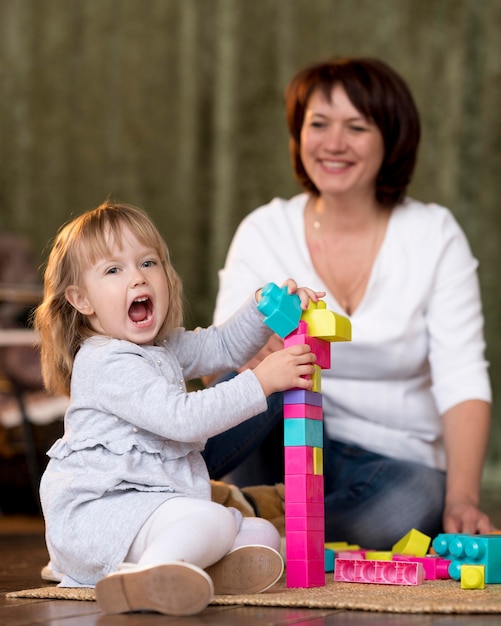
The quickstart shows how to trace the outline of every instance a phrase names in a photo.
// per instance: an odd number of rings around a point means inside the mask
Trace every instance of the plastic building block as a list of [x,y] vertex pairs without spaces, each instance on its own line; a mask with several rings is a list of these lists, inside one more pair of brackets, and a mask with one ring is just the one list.
[[416,556],[420,556],[424,557],[427,553],[431,542],[431,538],[423,533],[415,529],[412,529],[392,547],[392,552],[395,553]]
[[501,583],[501,535],[439,534],[433,541],[432,545],[435,552],[442,557],[451,560],[449,567],[450,577],[459,581],[461,577],[461,568],[463,564],[474,565],[485,565],[485,584],[496,584]]
[[286,583],[287,587],[301,587],[308,588],[321,586],[325,586],[325,571],[324,558],[315,560],[295,559],[287,559],[286,576]]
[[307,310],[302,312],[301,319],[308,324],[308,335],[320,338],[330,342],[351,341],[352,336],[351,331],[351,323],[349,319],[326,309],[326,303],[321,300],[316,303],[310,301]]
[[424,570],[421,563],[390,561],[382,561],[351,559],[344,559],[336,558],[334,576],[334,580],[340,582],[374,583],[381,584],[404,585],[421,585],[424,579]]
[[463,564],[461,567],[461,589],[485,589],[485,565],[473,565]]
[[420,562],[423,566],[425,573],[425,579],[429,580],[446,579],[450,578],[449,571],[450,560],[440,558],[440,557],[430,555],[423,557],[415,557],[407,555],[399,555],[393,554],[393,561],[401,561]]
[[365,557],[367,560],[388,561],[392,560],[393,553],[390,551],[366,551]]
[[323,503],[324,492],[323,485],[323,476],[309,475],[289,475],[285,474],[285,496],[286,502],[305,502],[309,503],[318,502]]
[[321,532],[323,536],[325,529],[325,518],[323,515],[318,517],[303,516],[297,517],[288,516],[285,521],[286,534],[292,531],[310,531]]
[[323,430],[322,421],[298,418],[284,419],[284,446],[300,446],[323,447]]
[[286,494],[285,503],[285,516],[286,522],[288,517],[320,517],[324,520],[324,504],[323,500],[315,502],[293,502],[287,499],[287,495]]
[[284,404],[304,404],[318,406],[322,407],[322,394],[307,390],[303,389],[292,389],[284,391],[283,396],[283,400]]
[[323,420],[323,413],[322,408],[323,407],[309,404],[284,404],[283,409],[283,418],[306,418],[310,419]]
[[334,551],[329,549],[325,549],[324,552],[324,559],[325,563],[324,570],[326,573],[335,571],[334,570],[334,565],[335,555]]
[[313,466],[314,464],[313,473],[316,475],[323,475],[323,448],[314,447],[313,452]]
[[285,474],[289,475],[300,474],[314,474],[314,448],[311,446],[285,446],[284,453]]
[[288,531],[285,544],[286,550],[286,563],[290,560],[312,559],[315,560],[324,558],[324,531],[313,531],[299,530],[297,531]]
[[[284,347],[288,347],[293,345],[304,344],[309,345],[311,350],[316,355],[316,364],[322,369],[329,369],[331,366],[331,347],[330,342],[319,338],[310,336],[306,333],[301,333],[297,332],[289,335],[284,339]],[[307,325],[303,322],[299,322],[306,327]]]
[[286,286],[281,288],[273,283],[268,283],[262,290],[260,302],[258,304],[258,308],[265,317],[264,322],[277,334],[282,337],[285,337],[297,328],[301,317],[302,311],[299,297],[295,294],[289,294]]
[[348,559],[365,560],[366,556],[366,550],[346,550],[341,550],[335,553],[337,558],[342,559]]

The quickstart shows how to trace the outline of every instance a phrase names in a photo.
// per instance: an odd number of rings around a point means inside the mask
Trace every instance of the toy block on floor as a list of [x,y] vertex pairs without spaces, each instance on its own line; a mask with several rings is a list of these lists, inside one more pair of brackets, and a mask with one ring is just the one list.
[[307,309],[302,312],[301,319],[308,324],[308,334],[331,342],[351,341],[352,336],[350,320],[327,309],[324,301],[321,300],[315,303],[310,301]]
[[286,585],[290,588],[296,588],[300,587],[307,588],[325,586],[325,556],[322,559],[314,560],[297,559],[287,560],[286,567]]
[[424,579],[424,570],[421,563],[386,561],[376,561],[353,559],[344,559],[336,558],[335,563],[334,580],[340,582],[375,583],[379,584],[402,585],[421,585]]
[[273,283],[269,283],[262,288],[261,299],[257,306],[258,308],[265,317],[264,321],[275,333],[281,337],[285,337],[296,329],[299,323],[302,311],[301,307],[300,298],[295,294],[289,294],[286,286],[281,288]]
[[446,579],[450,578],[449,571],[450,560],[445,559],[432,555],[421,557],[415,557],[407,555],[403,555],[393,554],[393,560],[398,561],[420,562],[423,566],[425,573],[425,579],[429,580]]
[[452,579],[459,581],[461,577],[461,568],[463,564],[485,566],[485,584],[501,584],[501,535],[490,534],[484,535],[450,534],[438,534],[432,543],[433,550],[441,557],[450,560],[449,573]]
[[463,564],[461,567],[461,589],[485,589],[485,565],[473,565]]
[[416,529],[411,529],[404,537],[394,544],[391,551],[394,553],[425,557],[428,551],[431,541],[431,537],[428,536]]

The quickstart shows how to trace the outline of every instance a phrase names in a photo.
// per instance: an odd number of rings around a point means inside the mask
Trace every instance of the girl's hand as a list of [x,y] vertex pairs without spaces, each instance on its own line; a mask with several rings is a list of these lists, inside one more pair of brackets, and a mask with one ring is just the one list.
[[262,360],[253,370],[261,385],[266,396],[268,396],[272,393],[282,391],[293,388],[299,388],[309,390],[313,389],[313,380],[310,378],[303,378],[307,376],[312,377],[314,373],[314,364],[316,360],[315,354],[311,352],[310,346],[303,344],[298,344],[285,349],[274,352]]
[[301,303],[301,309],[306,310],[308,306],[310,300],[317,302],[326,295],[326,292],[317,292],[307,287],[298,287],[296,283],[292,278],[288,278],[283,282],[282,287],[287,286],[289,294],[295,294],[299,296]]

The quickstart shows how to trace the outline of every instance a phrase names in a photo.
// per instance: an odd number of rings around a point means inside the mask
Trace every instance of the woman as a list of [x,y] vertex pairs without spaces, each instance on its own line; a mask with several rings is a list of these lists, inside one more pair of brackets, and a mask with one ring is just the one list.
[[[484,353],[483,320],[475,261],[462,231],[448,209],[408,198],[405,193],[414,169],[420,133],[419,116],[407,85],[395,71],[376,59],[356,58],[336,60],[307,67],[295,76],[285,91],[292,160],[295,173],[306,192],[288,200],[276,199],[247,216],[237,230],[221,275],[214,322],[225,320],[250,290],[262,284],[264,275],[278,283],[287,275],[326,292],[327,308],[351,318],[353,342],[332,346],[332,368],[321,375],[325,430],[324,453],[326,540],[344,540],[379,549],[387,549],[413,527],[433,536],[439,532],[487,532],[493,529],[490,519],[479,510],[480,483],[490,426],[491,392]],[[281,421],[280,397],[269,400],[269,410],[241,427],[209,442],[205,455],[210,468],[228,471]],[[259,358],[281,346],[279,339],[274,335]]]

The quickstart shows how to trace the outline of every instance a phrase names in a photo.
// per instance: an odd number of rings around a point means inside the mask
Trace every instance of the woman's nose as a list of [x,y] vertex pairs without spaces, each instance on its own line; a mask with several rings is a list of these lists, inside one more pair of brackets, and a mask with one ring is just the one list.
[[326,147],[331,150],[336,152],[344,150],[346,146],[346,138],[344,130],[340,127],[332,126],[329,130],[326,137]]

